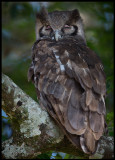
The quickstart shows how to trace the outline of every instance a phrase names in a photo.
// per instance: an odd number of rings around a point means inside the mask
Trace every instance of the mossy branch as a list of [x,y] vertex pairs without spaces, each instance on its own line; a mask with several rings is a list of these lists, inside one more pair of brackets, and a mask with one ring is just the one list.
[[56,151],[63,152],[71,154],[78,156],[82,158],[88,158],[92,159],[96,158],[98,159],[107,158],[109,159],[114,157],[114,153],[113,149],[114,144],[113,137],[107,137],[103,136],[100,141],[99,144],[98,149],[95,155],[90,157],[86,154],[85,154],[80,150],[79,149],[79,145],[77,149],[72,145],[64,135],[57,125],[52,119],[46,111],[42,109],[38,103],[37,103],[22,90],[7,76],[3,74],[2,75],[2,107],[3,109],[9,117],[11,121],[12,125],[13,133],[12,137],[8,140],[4,141],[2,144],[2,154],[3,158],[8,159],[30,159],[36,156],[37,155],[51,150]]

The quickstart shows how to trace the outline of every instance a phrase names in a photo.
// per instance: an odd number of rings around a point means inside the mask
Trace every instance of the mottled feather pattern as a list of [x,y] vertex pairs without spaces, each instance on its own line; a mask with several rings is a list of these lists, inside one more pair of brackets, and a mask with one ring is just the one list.
[[53,117],[69,139],[76,147],[79,142],[83,151],[90,154],[94,153],[97,147],[97,143],[99,139],[102,135],[104,131],[105,126],[105,122],[104,117],[106,113],[105,106],[104,98],[106,94],[105,76],[101,62],[98,56],[92,51],[81,41],[74,39],[69,38],[58,41],[60,42],[55,42],[49,39],[43,39],[35,42],[33,46],[32,53],[32,63],[29,69],[28,74],[28,79],[33,81],[37,90],[40,94],[40,103],[49,113]]

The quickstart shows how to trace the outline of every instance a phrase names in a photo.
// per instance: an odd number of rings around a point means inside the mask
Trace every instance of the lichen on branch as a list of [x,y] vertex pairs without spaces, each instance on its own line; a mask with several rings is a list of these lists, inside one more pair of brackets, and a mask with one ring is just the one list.
[[[13,131],[13,133],[12,137],[8,140],[4,141],[2,144],[2,154],[3,158],[8,159],[25,159],[25,158],[29,159],[36,156],[36,155],[52,150],[63,152],[75,155],[84,158],[88,158],[89,156],[85,154],[80,150],[79,149],[79,145],[77,149],[72,145],[64,135],[57,125],[45,110],[36,102],[30,97],[21,89],[7,76],[3,74],[2,75],[2,108],[10,118]],[[113,147],[113,137],[102,137],[100,141],[98,149],[96,153],[93,157],[91,156],[89,157],[94,159],[95,157],[99,159],[104,158],[108,156],[109,158],[113,158],[114,154]]]

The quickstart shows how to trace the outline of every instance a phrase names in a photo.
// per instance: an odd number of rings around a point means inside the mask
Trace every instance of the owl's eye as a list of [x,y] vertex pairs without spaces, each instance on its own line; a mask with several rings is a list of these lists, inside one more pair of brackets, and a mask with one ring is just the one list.
[[51,28],[50,24],[49,26],[48,24],[45,29],[48,30],[52,29]]
[[66,35],[73,35],[74,34],[76,30],[74,26],[66,24],[65,24],[63,28],[62,27],[62,32]]
[[70,29],[72,27],[66,24],[65,26],[64,24],[64,29]]

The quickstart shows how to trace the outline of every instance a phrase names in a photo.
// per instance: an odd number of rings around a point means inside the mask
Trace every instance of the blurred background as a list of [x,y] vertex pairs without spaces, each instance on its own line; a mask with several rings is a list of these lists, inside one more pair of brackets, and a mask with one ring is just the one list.
[[[106,119],[108,126],[110,136],[113,136],[113,111],[114,113],[113,104],[113,62],[114,64],[113,57],[113,25],[114,13],[113,2],[2,2],[2,72],[7,75],[22,89],[36,101],[37,101],[34,85],[30,82],[27,81],[27,73],[31,60],[31,50],[32,46],[35,41],[35,17],[36,13],[40,10],[41,6],[45,6],[49,12],[56,10],[72,10],[77,8],[80,12],[84,23],[85,34],[86,32],[87,45],[99,55],[102,61],[106,75],[107,89],[106,106],[107,110],[107,114]],[[2,141],[3,141],[11,137],[12,133],[12,129],[10,125],[10,121],[4,111],[2,109]],[[51,152],[45,153],[38,156],[37,155],[37,159],[77,159],[80,157],[77,157],[63,153],[52,151]]]

